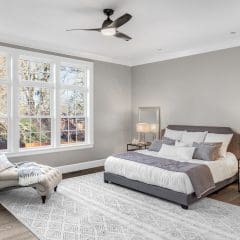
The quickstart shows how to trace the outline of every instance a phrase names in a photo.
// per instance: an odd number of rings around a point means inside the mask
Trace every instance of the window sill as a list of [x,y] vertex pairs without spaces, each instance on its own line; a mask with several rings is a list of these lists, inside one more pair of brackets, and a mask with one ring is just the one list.
[[20,152],[12,153],[6,153],[6,156],[9,157],[15,157],[24,156],[35,155],[51,153],[61,152],[66,151],[81,150],[86,149],[93,148],[93,143],[89,144],[73,145],[63,146],[55,148],[51,147],[46,147],[39,149],[40,148],[35,148],[24,150],[18,151]]

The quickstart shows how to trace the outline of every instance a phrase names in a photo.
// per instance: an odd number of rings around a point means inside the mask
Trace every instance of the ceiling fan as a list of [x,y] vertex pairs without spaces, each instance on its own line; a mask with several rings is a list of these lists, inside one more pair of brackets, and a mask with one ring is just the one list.
[[103,35],[108,36],[114,36],[118,38],[120,38],[127,41],[131,40],[132,38],[125,34],[118,31],[118,28],[127,23],[132,17],[131,15],[127,13],[123,15],[115,20],[114,21],[110,19],[110,17],[114,12],[114,10],[112,9],[104,9],[103,12],[107,17],[107,19],[102,23],[102,27],[101,28],[83,29],[68,29],[65,31],[76,31],[80,30],[89,31],[94,31],[101,32]]

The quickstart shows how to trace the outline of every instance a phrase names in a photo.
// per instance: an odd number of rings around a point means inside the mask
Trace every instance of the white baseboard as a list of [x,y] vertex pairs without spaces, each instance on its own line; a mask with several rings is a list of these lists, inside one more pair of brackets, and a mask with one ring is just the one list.
[[79,171],[81,170],[93,168],[97,167],[104,166],[105,160],[107,159],[102,159],[98,160],[91,161],[85,162],[83,162],[75,164],[61,166],[57,167],[62,173],[67,173]]

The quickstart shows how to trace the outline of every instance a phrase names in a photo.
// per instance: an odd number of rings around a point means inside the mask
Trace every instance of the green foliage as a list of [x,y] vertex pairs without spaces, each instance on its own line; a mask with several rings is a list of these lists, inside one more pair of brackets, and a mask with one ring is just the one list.
[[[23,119],[22,118],[19,125],[21,134],[20,135],[20,141],[23,143],[32,143],[36,142],[40,143],[48,142],[50,141],[49,137],[49,133],[47,132],[42,131],[40,134],[39,129],[35,121],[33,125],[33,120],[26,118]],[[32,125],[31,123],[32,120]]]
[[0,56],[0,79],[6,78],[7,74],[6,59],[6,57],[2,56]]

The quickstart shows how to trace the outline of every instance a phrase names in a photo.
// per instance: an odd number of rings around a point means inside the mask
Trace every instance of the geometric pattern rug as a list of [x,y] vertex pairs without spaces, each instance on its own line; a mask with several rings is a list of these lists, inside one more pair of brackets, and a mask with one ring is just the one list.
[[5,207],[20,221],[41,240],[154,240],[240,240],[240,207],[207,198],[205,198],[190,206],[189,210],[184,210],[179,206],[169,202],[134,191],[112,184],[107,184],[103,182],[103,173],[98,173],[67,179],[62,181],[58,188],[58,192],[52,194],[51,198],[46,201],[46,204],[41,204],[41,200],[34,190],[30,188],[25,188],[2,192],[0,196],[0,202]]

